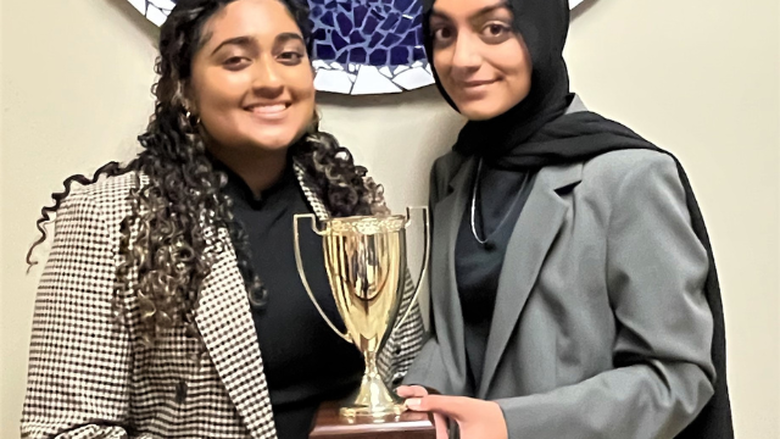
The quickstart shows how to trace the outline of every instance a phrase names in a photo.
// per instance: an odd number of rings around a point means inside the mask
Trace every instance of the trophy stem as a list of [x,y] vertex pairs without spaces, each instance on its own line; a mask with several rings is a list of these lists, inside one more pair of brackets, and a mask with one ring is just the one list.
[[358,395],[352,405],[347,407],[341,407],[340,412],[341,416],[348,417],[357,417],[368,416],[377,419],[382,419],[388,416],[395,416],[399,415],[404,411],[404,407],[396,399],[386,386],[377,368],[375,352],[364,352],[364,356],[366,367],[361,383]]

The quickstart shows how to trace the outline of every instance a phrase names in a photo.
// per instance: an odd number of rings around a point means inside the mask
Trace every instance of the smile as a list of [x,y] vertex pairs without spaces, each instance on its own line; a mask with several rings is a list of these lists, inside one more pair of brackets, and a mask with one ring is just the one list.
[[465,81],[460,83],[461,87],[468,89],[472,89],[481,87],[495,83],[498,79],[492,79],[488,80],[477,80]]
[[279,103],[256,104],[246,107],[245,110],[251,113],[256,118],[267,120],[275,120],[284,116],[286,110],[290,107],[290,103],[279,102]]

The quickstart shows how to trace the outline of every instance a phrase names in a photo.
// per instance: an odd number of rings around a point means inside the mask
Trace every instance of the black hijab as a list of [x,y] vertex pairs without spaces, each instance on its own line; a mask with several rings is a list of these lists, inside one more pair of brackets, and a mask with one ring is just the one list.
[[[686,173],[677,158],[647,141],[625,126],[588,111],[564,114],[574,96],[569,91],[569,80],[563,53],[569,25],[569,9],[567,0],[506,0],[514,16],[513,29],[524,38],[532,63],[531,90],[526,98],[508,111],[490,120],[468,122],[461,131],[453,150],[464,155],[476,155],[492,166],[504,169],[531,170],[546,166],[582,162],[611,151],[626,149],[650,149],[669,155],[674,159],[684,190],[694,232],[706,249],[710,266],[705,283],[704,292],[714,319],[714,330],[711,354],[717,375],[714,395],[694,421],[677,438],[734,438],[727,383],[725,333],[721,294],[711,245],[703,218]],[[430,14],[435,0],[423,0],[423,22],[425,45],[437,86],[448,103],[457,109],[440,84],[432,59],[432,40],[429,25]]]

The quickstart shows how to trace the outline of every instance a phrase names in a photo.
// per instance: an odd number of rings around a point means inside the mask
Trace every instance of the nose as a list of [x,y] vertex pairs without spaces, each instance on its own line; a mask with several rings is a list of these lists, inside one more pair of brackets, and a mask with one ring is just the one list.
[[276,95],[282,91],[284,86],[283,78],[278,69],[276,61],[267,57],[262,57],[255,65],[253,83],[253,88],[256,93],[264,95]]
[[482,57],[479,51],[478,41],[474,41],[474,37],[467,34],[460,34],[457,38],[454,44],[452,58],[452,65],[453,69],[459,70],[465,73],[471,73],[479,68],[482,61]]

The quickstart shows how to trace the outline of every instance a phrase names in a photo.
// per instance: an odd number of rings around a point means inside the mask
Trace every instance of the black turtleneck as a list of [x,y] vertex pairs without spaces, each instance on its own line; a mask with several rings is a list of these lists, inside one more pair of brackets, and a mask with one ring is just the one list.
[[[224,191],[234,200],[233,213],[248,235],[251,268],[260,276],[268,291],[268,302],[263,309],[253,308],[252,312],[263,360],[278,437],[282,439],[307,439],[312,419],[318,405],[325,400],[340,398],[357,388],[365,364],[356,348],[333,333],[313,306],[300,280],[294,259],[293,214],[312,212],[291,166],[288,166],[280,180],[256,198],[242,179],[230,170],[218,165],[228,176],[228,184]],[[322,307],[332,320],[340,322],[325,272],[321,238],[312,232],[308,222],[302,222],[301,250],[309,282]]]

